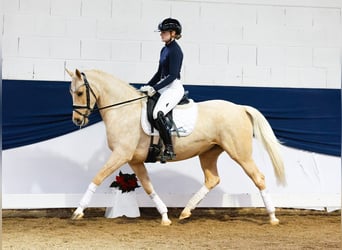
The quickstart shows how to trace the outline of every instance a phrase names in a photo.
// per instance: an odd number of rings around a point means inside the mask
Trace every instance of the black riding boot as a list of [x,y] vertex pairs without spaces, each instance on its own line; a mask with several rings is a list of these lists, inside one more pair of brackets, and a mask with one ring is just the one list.
[[157,128],[159,132],[159,134],[164,143],[165,147],[164,154],[162,155],[161,162],[165,164],[166,160],[171,160],[175,158],[177,156],[176,155],[173,150],[173,148],[171,136],[171,132],[170,129],[172,128],[169,128],[163,113],[162,111],[158,112],[158,116],[156,120],[157,125],[158,127]]

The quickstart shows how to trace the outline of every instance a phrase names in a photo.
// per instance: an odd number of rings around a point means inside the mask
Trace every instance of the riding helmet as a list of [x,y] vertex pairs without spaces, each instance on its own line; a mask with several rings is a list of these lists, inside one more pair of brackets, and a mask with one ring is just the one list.
[[182,27],[180,23],[177,19],[169,18],[165,18],[158,26],[158,30],[161,31],[172,31],[172,30],[176,32],[176,35],[180,35],[182,31]]

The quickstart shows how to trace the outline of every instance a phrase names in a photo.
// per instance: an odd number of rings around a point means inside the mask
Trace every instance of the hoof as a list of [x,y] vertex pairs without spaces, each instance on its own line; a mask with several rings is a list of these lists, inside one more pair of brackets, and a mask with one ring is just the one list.
[[280,222],[279,219],[275,218],[276,219],[271,219],[270,222],[271,225],[274,226],[279,225]]
[[180,216],[179,215],[179,220],[181,220],[189,218],[191,215],[191,213],[189,209],[185,208],[182,212]]
[[172,224],[171,220],[167,219],[168,220],[162,220],[161,225],[164,226],[170,226]]
[[72,220],[79,220],[83,218],[84,214],[85,213],[75,213],[75,211],[71,217]]

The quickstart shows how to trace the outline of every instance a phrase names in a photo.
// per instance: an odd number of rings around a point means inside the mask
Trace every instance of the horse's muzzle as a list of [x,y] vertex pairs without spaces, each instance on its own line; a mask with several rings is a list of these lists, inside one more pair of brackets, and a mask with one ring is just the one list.
[[75,117],[71,120],[73,120],[73,123],[77,126],[81,127],[86,125],[88,122],[88,118],[84,117]]

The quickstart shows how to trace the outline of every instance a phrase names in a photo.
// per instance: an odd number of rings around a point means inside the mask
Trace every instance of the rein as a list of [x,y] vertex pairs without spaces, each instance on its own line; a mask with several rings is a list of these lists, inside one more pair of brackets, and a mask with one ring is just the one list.
[[99,110],[106,109],[112,107],[118,106],[132,102],[148,97],[146,96],[148,95],[140,97],[133,99],[132,99],[125,101],[113,104],[98,108],[99,107],[94,108],[93,111],[95,110]]
[[[122,105],[129,103],[145,98],[147,98],[147,95],[140,97],[132,99],[117,103],[101,107],[97,107],[93,108],[90,107],[90,93],[92,94],[96,101],[97,101],[97,97],[95,93],[91,87],[89,83],[85,74],[86,73],[81,73],[84,79],[84,84],[86,88],[86,92],[87,102],[86,106],[74,105],[73,106],[73,111],[86,118],[88,118],[93,111],[99,111],[105,109]],[[79,109],[86,109],[90,112],[88,114],[84,114],[79,111]]]

